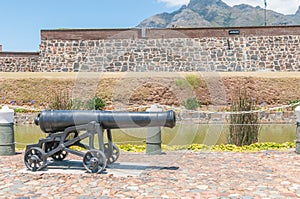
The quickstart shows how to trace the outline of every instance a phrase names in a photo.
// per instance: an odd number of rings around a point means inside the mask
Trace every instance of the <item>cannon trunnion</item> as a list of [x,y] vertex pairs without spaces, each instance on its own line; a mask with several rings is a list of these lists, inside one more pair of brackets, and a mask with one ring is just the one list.
[[[113,164],[118,158],[120,153],[118,147],[113,143],[111,129],[126,128],[159,127],[165,127],[174,128],[176,121],[174,111],[160,112],[122,112],[100,111],[62,110],[45,110],[38,114],[35,120],[35,124],[40,126],[41,130],[49,135],[45,139],[40,139],[38,143],[27,145],[24,157],[24,162],[27,168],[33,171],[44,170],[47,166],[47,158],[50,157],[56,161],[61,161],[65,159],[69,153],[70,153],[83,157],[83,164],[87,171],[93,173],[100,173],[105,169],[107,164]],[[96,134],[97,137],[99,148],[96,149],[94,145],[94,138]],[[82,143],[80,142],[89,137],[89,144],[87,145]],[[106,129],[107,143],[104,143],[104,132]],[[76,150],[76,147],[71,146],[76,146],[85,149],[85,151]]]

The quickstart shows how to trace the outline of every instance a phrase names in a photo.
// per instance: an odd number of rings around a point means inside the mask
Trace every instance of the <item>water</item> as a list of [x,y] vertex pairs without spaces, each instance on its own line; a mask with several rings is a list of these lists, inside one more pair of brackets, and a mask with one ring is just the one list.
[[[182,123],[173,128],[174,129],[164,128],[162,130],[162,143],[168,145],[183,145],[195,143],[202,144],[210,145],[221,144],[226,144],[227,141],[226,136],[228,133],[228,125],[214,124],[202,124]],[[294,142],[296,134],[296,126],[292,124],[270,124],[268,125],[261,125],[259,133],[259,142],[275,142],[279,143],[288,142]],[[38,126],[32,125],[15,125],[15,139],[17,148],[25,148],[27,144],[37,143],[40,138],[45,138],[48,134],[43,133]],[[120,129],[112,130],[113,141],[118,144],[145,144],[146,130],[145,128],[140,128],[138,129]],[[82,142],[88,143],[88,139],[86,139]]]

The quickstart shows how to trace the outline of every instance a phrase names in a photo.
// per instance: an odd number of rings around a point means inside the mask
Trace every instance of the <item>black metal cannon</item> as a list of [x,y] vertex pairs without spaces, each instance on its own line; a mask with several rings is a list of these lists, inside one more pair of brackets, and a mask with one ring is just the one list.
[[[35,124],[40,126],[42,131],[49,134],[46,138],[40,139],[38,143],[27,145],[24,157],[24,162],[27,168],[33,171],[41,170],[47,167],[47,158],[51,156],[53,160],[60,161],[64,160],[69,153],[70,153],[83,157],[83,164],[87,171],[93,173],[100,173],[105,169],[107,164],[113,164],[118,158],[120,153],[118,147],[113,143],[112,138],[111,129],[126,128],[157,127],[161,126],[173,128],[176,122],[174,111],[160,112],[124,112],[102,111],[61,110],[45,110],[38,114],[35,120]],[[98,137],[99,150],[94,147],[94,138],[96,134]],[[104,143],[104,130],[106,130],[108,143]],[[87,145],[80,142],[89,137],[89,144]],[[76,150],[76,147],[71,146],[77,146],[86,149],[87,151]]]

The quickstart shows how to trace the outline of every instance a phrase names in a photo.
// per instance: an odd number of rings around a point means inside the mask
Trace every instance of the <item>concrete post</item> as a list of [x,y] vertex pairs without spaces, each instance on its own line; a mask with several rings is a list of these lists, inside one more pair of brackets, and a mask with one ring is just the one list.
[[15,150],[14,131],[14,110],[10,109],[6,106],[3,106],[1,110],[0,108],[0,156],[15,155]]
[[[146,154],[151,155],[157,155],[161,154],[161,127],[148,127],[146,133]],[[155,105],[152,105],[151,108],[150,108],[145,111],[150,112],[162,112],[163,110]]]

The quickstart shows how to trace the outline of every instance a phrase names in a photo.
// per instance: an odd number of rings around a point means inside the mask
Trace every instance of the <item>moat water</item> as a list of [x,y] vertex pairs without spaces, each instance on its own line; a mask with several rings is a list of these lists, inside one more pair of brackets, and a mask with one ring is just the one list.
[[[182,123],[176,125],[176,127],[172,129],[168,128],[162,128],[162,144],[171,145],[183,145],[195,143],[208,145],[223,144],[227,143],[227,137],[229,130],[229,126],[225,124],[202,124]],[[296,125],[290,124],[264,124],[260,126],[259,135],[259,142],[275,142],[279,143],[288,142],[294,142],[296,134]],[[40,138],[45,138],[48,134],[43,133],[37,125],[15,125],[14,130],[16,146],[18,148],[25,148],[26,144],[37,143]],[[146,139],[146,128],[142,128],[138,129],[120,129],[112,130],[113,141],[118,144],[135,144],[137,145],[144,144]],[[88,144],[88,138],[82,141]]]

